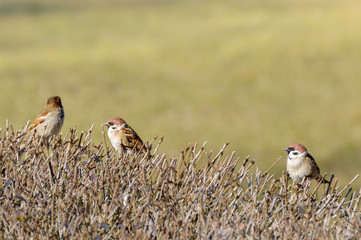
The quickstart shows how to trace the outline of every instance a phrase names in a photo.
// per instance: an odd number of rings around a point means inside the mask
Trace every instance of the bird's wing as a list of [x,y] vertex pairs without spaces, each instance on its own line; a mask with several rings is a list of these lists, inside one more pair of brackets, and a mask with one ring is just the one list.
[[37,117],[36,117],[34,122],[29,126],[27,130],[29,131],[33,129],[40,124],[44,122],[48,113],[49,112],[43,111],[40,113],[39,113]]
[[316,169],[318,174],[320,174],[320,170],[317,164],[312,155],[308,153],[306,156],[307,159],[307,156],[310,160],[312,164]]
[[132,127],[127,126],[123,129],[126,138],[129,143],[129,146],[132,150],[135,146],[137,148],[135,149],[139,151],[143,147],[143,142],[136,132],[131,128]]
[[321,176],[319,167],[318,166],[316,162],[312,156],[308,153],[306,157],[307,158],[311,161],[312,165],[316,168],[317,172],[317,176],[307,176],[312,178],[314,178],[322,183],[329,183],[329,181],[325,179],[325,178]]

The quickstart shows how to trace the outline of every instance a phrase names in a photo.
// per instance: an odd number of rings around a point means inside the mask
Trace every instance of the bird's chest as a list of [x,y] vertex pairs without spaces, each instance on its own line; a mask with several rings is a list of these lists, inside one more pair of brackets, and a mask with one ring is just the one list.
[[301,179],[306,176],[310,174],[311,170],[311,169],[310,165],[306,163],[304,158],[292,158],[294,159],[288,158],[287,163],[287,170],[290,175],[293,179]]
[[297,170],[301,168],[303,164],[303,159],[297,158],[288,158],[287,161],[287,169],[290,170],[296,171]]
[[119,149],[122,145],[126,145],[128,144],[128,140],[124,134],[120,131],[108,131],[108,135],[111,142],[114,148]]

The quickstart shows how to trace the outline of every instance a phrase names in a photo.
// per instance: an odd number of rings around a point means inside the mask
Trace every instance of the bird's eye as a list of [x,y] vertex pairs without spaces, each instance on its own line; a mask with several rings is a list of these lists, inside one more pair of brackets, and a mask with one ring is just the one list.
[[298,155],[298,152],[293,152],[292,151],[293,155]]

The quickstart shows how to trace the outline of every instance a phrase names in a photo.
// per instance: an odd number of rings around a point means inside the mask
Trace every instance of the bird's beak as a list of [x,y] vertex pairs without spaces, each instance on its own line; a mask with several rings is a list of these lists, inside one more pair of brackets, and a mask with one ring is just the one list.
[[291,150],[287,147],[283,149],[289,153]]
[[109,127],[110,126],[108,122],[104,123],[105,126]]

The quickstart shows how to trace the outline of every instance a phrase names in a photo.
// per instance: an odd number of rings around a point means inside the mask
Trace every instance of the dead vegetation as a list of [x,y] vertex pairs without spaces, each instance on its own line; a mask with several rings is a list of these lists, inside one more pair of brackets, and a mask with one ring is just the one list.
[[0,217],[0,239],[7,239],[164,239],[253,239],[286,238],[304,239],[321,238],[351,239],[361,237],[360,204],[360,192],[351,191],[350,185],[341,187],[334,181],[328,186],[310,188],[310,183],[306,182],[303,191],[293,189],[285,174],[273,173],[272,169],[263,173],[258,170],[253,161],[238,158],[234,152],[229,157],[223,154],[227,144],[216,154],[205,152],[203,146],[190,146],[183,150],[178,158],[169,158],[158,150],[161,140],[155,140],[151,153],[152,157],[148,159],[146,155],[121,155],[107,148],[105,144],[98,145],[91,144],[91,130],[82,133],[72,130],[62,138],[54,139],[46,145],[37,140],[21,154],[19,144],[21,137],[20,132],[14,132],[10,127],[0,132],[0,170],[1,176]]

